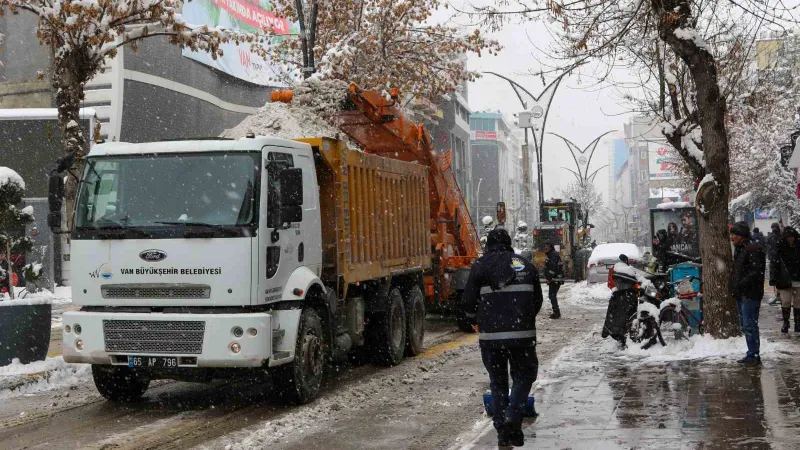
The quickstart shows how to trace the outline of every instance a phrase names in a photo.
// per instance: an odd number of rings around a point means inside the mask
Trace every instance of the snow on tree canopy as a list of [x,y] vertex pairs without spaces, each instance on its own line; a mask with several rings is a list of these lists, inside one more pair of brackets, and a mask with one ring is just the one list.
[[13,170],[7,167],[0,166],[0,187],[6,184],[11,183],[18,184],[19,188],[24,190],[26,186],[22,177]]

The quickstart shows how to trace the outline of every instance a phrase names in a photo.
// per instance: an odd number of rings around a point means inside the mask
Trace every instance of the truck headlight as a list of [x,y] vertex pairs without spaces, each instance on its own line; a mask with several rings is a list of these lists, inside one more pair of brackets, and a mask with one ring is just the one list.
[[230,349],[233,353],[237,354],[240,353],[241,349],[241,348],[240,344],[234,342],[230,344]]
[[75,346],[78,350],[82,350],[84,347],[84,342],[80,339],[79,339],[75,341]]

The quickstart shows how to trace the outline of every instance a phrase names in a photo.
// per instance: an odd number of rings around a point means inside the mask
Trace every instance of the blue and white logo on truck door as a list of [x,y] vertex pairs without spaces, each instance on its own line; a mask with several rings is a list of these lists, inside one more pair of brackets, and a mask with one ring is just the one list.
[[101,278],[106,279],[111,279],[112,277],[112,273],[110,264],[106,263],[102,265],[101,265],[99,269],[99,273]]

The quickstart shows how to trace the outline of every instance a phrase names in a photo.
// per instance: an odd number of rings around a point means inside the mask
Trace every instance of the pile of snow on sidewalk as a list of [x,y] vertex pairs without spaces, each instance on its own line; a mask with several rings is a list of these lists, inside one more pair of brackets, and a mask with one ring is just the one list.
[[18,359],[14,359],[11,364],[0,368],[0,400],[47,391],[56,390],[75,385],[91,383],[91,366],[87,364],[70,364],[64,362],[61,356],[26,364],[21,364]]
[[572,286],[567,294],[567,301],[569,304],[606,309],[612,292],[608,287],[606,283],[588,284],[585,280]]
[[224,132],[221,136],[235,139],[242,138],[249,132],[259,135],[273,136],[286,139],[294,139],[308,137],[327,137],[343,139],[344,135],[327,121],[331,116],[341,108],[347,92],[348,84],[338,80],[329,80],[323,81],[312,78],[295,87],[293,101],[289,104],[274,102],[267,103],[254,115],[248,117],[235,127]]

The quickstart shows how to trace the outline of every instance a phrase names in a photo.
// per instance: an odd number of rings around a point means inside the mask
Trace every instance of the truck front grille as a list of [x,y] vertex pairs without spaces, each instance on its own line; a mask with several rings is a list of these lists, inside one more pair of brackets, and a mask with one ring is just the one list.
[[106,352],[155,353],[166,353],[201,354],[205,327],[205,321],[157,321],[135,320],[103,320],[103,328]]
[[102,298],[109,299],[134,299],[138,298],[145,299],[206,299],[210,298],[210,286],[206,285],[188,284],[123,284],[121,285],[101,285],[101,292]]

